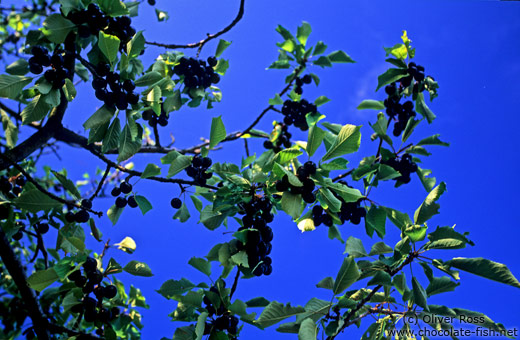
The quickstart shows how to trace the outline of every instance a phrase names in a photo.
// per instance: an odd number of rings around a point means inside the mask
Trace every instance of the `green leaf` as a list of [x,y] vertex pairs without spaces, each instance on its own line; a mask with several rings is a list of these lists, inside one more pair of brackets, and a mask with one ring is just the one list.
[[4,134],[6,141],[6,143],[9,148],[13,148],[16,144],[18,140],[18,130],[17,126],[13,123],[8,115],[5,111],[1,110],[0,111],[1,117],[3,129],[4,129]]
[[64,175],[55,171],[51,171],[61,184],[74,198],[78,200],[81,198],[81,194],[74,183],[70,180]]
[[441,182],[438,186],[431,191],[421,205],[415,212],[414,216],[415,224],[422,224],[428,220],[433,216],[438,213],[440,206],[439,204],[435,203],[446,190],[446,186],[444,182]]
[[20,196],[14,200],[14,204],[19,208],[34,213],[41,211],[49,211],[54,208],[60,207],[63,204],[51,198],[37,189],[33,186],[30,187],[26,185]]
[[349,124],[343,126],[340,131],[333,144],[329,149],[322,159],[324,161],[347,154],[355,152],[359,149],[360,144],[361,136],[360,130],[361,126],[356,126]]
[[326,46],[323,41],[318,41],[316,45],[315,46],[313,53],[313,56],[321,54],[325,52],[327,48],[327,44]]
[[63,88],[62,88],[66,99],[70,102],[71,101],[75,98],[77,94],[77,90],[75,89],[74,85],[70,79],[66,78],[65,81]]
[[436,183],[436,178],[434,177],[426,177],[429,176],[432,172],[432,171],[428,169],[424,169],[418,168],[417,173],[418,176],[420,180],[427,192],[431,192],[431,191],[434,187]]
[[273,325],[285,319],[305,312],[305,310],[302,306],[293,307],[289,304],[284,305],[276,301],[272,301],[263,311],[258,319],[254,322],[257,326],[261,328],[265,328]]
[[301,26],[298,27],[297,32],[296,38],[300,43],[301,45],[306,46],[306,43],[309,36],[312,31],[310,24],[304,21]]
[[323,187],[319,189],[317,197],[318,201],[320,202],[323,207],[323,208],[331,210],[333,212],[339,212],[341,208],[341,201],[333,195],[333,193],[328,189]]
[[365,220],[365,228],[367,231],[367,233],[370,237],[374,232],[377,232],[377,235],[382,238],[386,235],[386,225],[385,227],[386,220],[386,214],[385,210],[374,205],[372,205],[368,211]]
[[427,228],[426,226],[416,225],[410,225],[404,229],[403,233],[408,236],[413,243],[415,243],[424,240],[424,239],[426,235]]
[[221,119],[221,116],[213,118],[212,117],[212,121],[210,135],[210,140],[209,149],[213,148],[220,142],[226,138],[226,132],[225,127]]
[[378,85],[376,89],[376,91],[380,89],[382,87],[386,85],[394,82],[408,75],[408,73],[407,69],[398,69],[390,68],[384,73],[378,77]]
[[191,164],[191,157],[189,156],[184,155],[180,155],[174,159],[171,164],[169,168],[167,176],[168,178],[173,176],[177,174],[186,168]]
[[446,276],[441,276],[443,277],[433,277],[430,283],[426,289],[426,292],[428,296],[429,297],[433,295],[451,291],[454,291],[456,287],[460,285],[460,283],[455,282],[450,279],[450,278]]
[[103,105],[90,117],[83,124],[84,129],[87,130],[101,125],[111,120],[114,114],[114,110],[104,105]]
[[106,34],[102,31],[100,31],[99,34],[98,46],[101,51],[106,57],[110,63],[110,64],[114,64],[114,62],[117,58],[118,53],[120,44],[120,39],[115,36]]
[[149,277],[153,276],[151,270],[147,264],[134,260],[133,260],[123,267],[123,270],[132,275],[137,276]]
[[316,340],[317,336],[317,328],[315,322],[310,318],[306,318],[301,324],[298,333],[298,340]]
[[281,98],[279,94],[276,94],[274,98],[270,99],[269,100],[269,105],[282,105],[284,102],[282,98]]
[[37,95],[39,96],[34,97],[32,101],[27,105],[25,107],[21,113],[22,121],[24,125],[28,124],[32,122],[39,121],[46,117],[51,107],[50,105],[45,102],[45,97],[41,95]]
[[332,65],[332,64],[329,58],[325,56],[320,56],[317,60],[313,61],[313,64],[318,66],[325,67],[331,67]]
[[122,241],[114,245],[118,247],[118,249],[130,254],[132,254],[136,249],[136,244],[134,240],[130,237],[125,237]]
[[163,80],[163,78],[162,74],[156,71],[150,71],[145,74],[134,82],[137,87],[143,87],[152,85],[162,80]]
[[368,256],[364,247],[361,240],[352,236],[351,236],[347,239],[346,244],[346,246],[344,254],[348,253],[348,255],[353,257],[354,258],[364,257]]
[[511,272],[506,265],[482,258],[463,258],[459,257],[445,262],[446,265],[492,280],[515,287],[520,288],[520,283]]
[[132,129],[129,124],[126,124],[120,136],[119,147],[119,152],[117,162],[121,162],[126,160],[130,158],[140,150],[141,146],[141,139],[135,139],[132,135]]
[[436,117],[435,115],[429,108],[426,104],[424,100],[424,96],[422,92],[419,92],[415,101],[415,103],[416,111],[421,114],[421,115],[427,119],[428,123],[432,123],[433,121]]
[[206,312],[202,312],[199,316],[197,320],[197,322],[195,330],[196,337],[195,340],[201,340],[204,334],[205,327],[206,323],[206,320],[208,316],[208,313]]
[[153,208],[150,202],[143,196],[139,195],[135,195],[135,197],[134,197],[143,215],[144,215]]
[[179,296],[180,295],[184,294],[189,291],[196,287],[196,285],[184,278],[180,280],[171,280],[173,279],[168,280],[162,284],[160,290],[156,291],[167,299],[171,299]]
[[53,43],[60,44],[64,42],[67,36],[72,30],[76,25],[70,21],[66,19],[60,14],[50,14],[44,21],[42,30],[45,36]]
[[331,277],[326,277],[316,284],[316,287],[321,288],[332,290],[334,289],[334,279]]
[[213,206],[211,205],[207,205],[202,211],[200,217],[200,222],[207,228],[211,230],[213,230],[219,227],[222,223],[226,217],[225,215],[218,211],[213,211]]
[[432,145],[447,146],[451,145],[449,143],[443,142],[439,139],[440,134],[437,134],[433,135],[423,139],[416,144],[417,145],[419,146],[424,145]]
[[347,256],[344,260],[335,280],[333,290],[334,295],[338,295],[344,291],[355,282],[356,282],[360,275],[357,265],[352,256]]
[[289,148],[281,151],[276,155],[275,160],[278,164],[285,164],[289,162],[295,158],[303,154],[303,152],[296,148]]
[[231,42],[221,39],[220,39],[216,50],[215,55],[216,58],[220,57],[225,50],[230,46]]
[[98,3],[101,9],[104,13],[113,17],[121,16],[130,14],[129,13],[127,7],[122,1],[118,0],[98,0]]
[[159,176],[161,172],[161,168],[155,164],[151,163],[149,164],[147,164],[147,165],[141,176],[143,179],[155,176]]
[[226,72],[229,67],[229,63],[228,60],[223,59],[219,59],[217,64],[215,68],[215,73],[217,73],[222,76],[225,75]]
[[181,208],[177,210],[178,211],[174,214],[173,219],[177,219],[182,223],[186,222],[190,218],[190,214],[185,203],[182,203]]
[[145,39],[142,33],[142,31],[138,31],[134,36],[127,44],[126,46],[127,50],[127,53],[130,58],[137,58],[145,48]]
[[28,68],[29,62],[24,59],[18,59],[6,67],[5,71],[9,74],[22,76],[28,73],[29,71],[29,66]]
[[284,212],[285,212],[294,219],[296,219],[301,215],[302,211],[302,199],[300,195],[296,195],[287,191],[283,193],[281,202],[281,206]]
[[106,133],[103,139],[103,143],[101,149],[101,150],[104,154],[110,150],[117,149],[119,146],[121,129],[120,125],[120,121],[118,117],[116,117],[110,125],[106,132]]
[[372,278],[367,284],[367,286],[376,285],[378,285],[391,286],[392,282],[391,283],[392,277],[387,272],[380,270],[378,270]]
[[412,288],[413,286],[412,292],[413,290],[414,303],[421,307],[427,311],[429,311],[428,305],[427,302],[427,296],[426,292],[415,277],[413,277],[412,280]]
[[368,109],[377,110],[384,110],[385,108],[383,101],[371,100],[364,100],[358,105],[357,109],[360,110]]
[[325,96],[319,96],[314,102],[315,105],[319,107],[320,106],[332,100],[330,100],[330,99]]
[[351,59],[351,57],[347,55],[344,51],[339,50],[331,52],[328,56],[328,58],[331,62],[338,63],[354,63],[355,61]]
[[425,249],[457,249],[464,248],[466,244],[474,245],[474,243],[466,237],[466,236],[455,231],[453,227],[438,227],[435,231],[427,235],[430,241],[425,245]]
[[390,221],[400,229],[402,230],[413,223],[412,222],[407,214],[387,207],[382,207],[386,213],[386,215]]
[[35,272],[27,278],[27,282],[29,287],[39,292],[43,291],[47,287],[59,279],[59,277],[54,268],[48,268],[48,269]]
[[402,135],[402,139],[403,143],[406,142],[413,132],[415,128],[416,127],[417,127],[422,120],[416,120],[413,118],[412,118],[407,121],[407,124],[404,131]]
[[107,212],[107,216],[108,216],[113,225],[115,225],[120,217],[124,208],[119,208],[114,205],[112,205]]
[[393,248],[387,245],[383,242],[376,242],[371,248],[369,255],[371,256],[375,255],[379,255],[389,253],[393,253]]
[[325,135],[325,131],[324,131],[317,126],[315,125],[309,129],[307,147],[306,145],[306,150],[309,156],[312,156],[317,150],[321,144]]
[[266,307],[269,303],[269,301],[263,297],[258,297],[250,300],[245,303],[249,308],[260,307]]
[[211,263],[206,260],[202,258],[194,257],[193,257],[189,260],[188,264],[189,264],[196,269],[203,273],[209,277],[211,276]]

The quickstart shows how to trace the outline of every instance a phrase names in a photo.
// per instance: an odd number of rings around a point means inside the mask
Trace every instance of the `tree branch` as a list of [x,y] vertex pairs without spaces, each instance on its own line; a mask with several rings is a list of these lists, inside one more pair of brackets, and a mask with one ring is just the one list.
[[28,310],[28,314],[32,321],[33,327],[39,340],[49,340],[50,336],[48,330],[48,320],[44,317],[33,291],[28,285],[26,276],[21,263],[15,254],[2,228],[0,228],[0,256],[9,273],[12,277],[20,293],[24,304]]
[[27,173],[23,167],[11,160],[4,154],[0,154],[0,158],[7,161],[9,163],[24,175],[28,181],[32,183],[38,190],[48,196],[52,199],[66,205],[72,205],[76,207],[76,208],[80,208],[88,211],[100,217],[104,214],[99,212],[83,207],[78,203],[74,201],[69,201],[62,198],[48,191],[44,188],[28,173]]
[[234,19],[230,24],[220,31],[214,34],[208,34],[206,38],[200,41],[195,43],[185,44],[167,44],[147,41],[146,44],[162,47],[171,49],[180,48],[199,48],[199,52],[206,43],[224,34],[233,28],[242,18],[244,14],[245,0],[241,0],[239,10],[237,15]]

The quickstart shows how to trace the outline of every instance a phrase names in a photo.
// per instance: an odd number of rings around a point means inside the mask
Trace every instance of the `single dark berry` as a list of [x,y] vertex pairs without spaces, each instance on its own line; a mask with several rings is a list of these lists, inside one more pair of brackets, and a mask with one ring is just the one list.
[[24,176],[21,176],[17,177],[15,182],[17,186],[23,187],[26,183],[26,178]]
[[87,273],[87,277],[89,281],[89,284],[93,284],[94,285],[99,284],[101,283],[103,279],[103,275],[99,270],[95,270],[95,271]]
[[115,204],[117,208],[121,208],[121,209],[125,207],[127,205],[127,201],[126,198],[122,197],[118,197],[115,202]]
[[97,266],[97,262],[94,258],[90,257],[87,257],[87,258],[84,264],[83,263],[83,268],[84,268],[86,272],[92,272],[96,270]]
[[68,279],[74,281],[80,277],[82,276],[81,271],[79,270],[77,270],[73,272],[68,275]]
[[81,206],[87,209],[91,209],[92,207],[92,201],[88,199],[83,199],[81,202]]
[[193,157],[192,161],[192,165],[195,167],[201,167],[203,163],[202,162],[202,158],[198,156],[194,156],[196,157]]
[[68,211],[65,215],[65,218],[68,223],[71,223],[75,221],[75,215],[72,211]]
[[21,238],[22,240],[23,234],[20,230],[16,232],[12,237],[15,241],[19,241]]
[[103,288],[103,294],[105,298],[110,299],[114,298],[117,294],[117,290],[116,286],[112,285],[110,285]]
[[128,205],[132,208],[134,208],[138,207],[138,205],[137,201],[136,201],[134,196],[130,196],[127,201],[128,201]]
[[114,197],[116,197],[120,195],[121,194],[121,190],[117,187],[114,187],[111,192],[111,195]]
[[172,208],[177,209],[181,208],[182,204],[182,201],[178,198],[173,198],[170,203],[171,203]]
[[152,6],[155,6],[156,2],[156,0],[148,0],[148,4]]
[[76,286],[82,288],[86,285],[87,282],[87,278],[85,276],[81,276],[73,280]]
[[36,231],[40,234],[44,234],[48,232],[49,230],[49,225],[46,223],[40,223],[35,226]]
[[312,80],[312,79],[311,75],[307,74],[308,75],[305,75],[301,78],[303,83],[306,84],[310,84]]
[[131,192],[132,190],[132,185],[129,183],[125,181],[123,181],[120,185],[120,189],[122,193],[127,194]]
[[74,217],[76,222],[80,223],[84,223],[88,222],[89,218],[90,218],[89,214],[86,210],[82,209],[76,213]]

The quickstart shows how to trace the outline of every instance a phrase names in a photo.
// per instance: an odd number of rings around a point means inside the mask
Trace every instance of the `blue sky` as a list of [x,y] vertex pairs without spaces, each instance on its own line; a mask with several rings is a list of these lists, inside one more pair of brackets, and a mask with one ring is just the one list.
[[[227,131],[242,130],[267,104],[268,99],[282,88],[286,70],[264,70],[277,56],[276,42],[281,40],[275,29],[279,23],[292,31],[304,20],[312,25],[310,44],[322,39],[332,50],[343,49],[355,60],[355,64],[337,65],[331,69],[312,68],[322,79],[319,87],[307,86],[305,96],[313,100],[322,94],[333,100],[319,109],[333,123],[363,125],[361,152],[348,158],[351,164],[357,164],[362,156],[374,154],[377,144],[370,141],[371,130],[367,122],[375,122],[376,111],[357,111],[356,106],[364,99],[383,99],[384,93],[375,93],[377,76],[386,70],[384,47],[400,42],[401,31],[406,29],[417,50],[416,59],[440,83],[439,96],[430,106],[438,117],[433,124],[416,129],[416,140],[439,132],[442,139],[451,143],[449,148],[431,147],[432,156],[423,158],[422,168],[432,169],[437,181],[446,181],[448,192],[440,199],[441,213],[429,222],[431,227],[457,224],[458,231],[468,231],[476,246],[442,255],[473,257],[481,256],[507,264],[514,274],[520,277],[520,265],[514,260],[519,256],[518,193],[520,186],[515,175],[519,165],[518,112],[520,105],[520,44],[520,6],[514,2],[476,1],[350,1],[266,0],[247,2],[244,19],[223,38],[233,42],[222,57],[230,60],[230,69],[219,85],[223,92],[223,99],[212,111],[184,108],[172,116],[169,127],[162,130],[162,140],[167,140],[170,133],[175,136],[177,148],[196,144],[201,136],[208,136],[212,117],[222,115]],[[136,189],[151,201],[155,209],[143,217],[139,211],[127,209],[115,227],[105,218],[97,223],[105,236],[116,242],[128,235],[137,241],[137,251],[131,256],[112,248],[108,254],[125,263],[133,258],[148,263],[156,276],[149,278],[122,277],[142,289],[151,308],[143,311],[143,339],[157,339],[163,336],[171,337],[176,327],[183,324],[169,322],[167,314],[175,309],[175,302],[166,300],[155,292],[166,279],[186,277],[195,282],[204,280],[203,276],[186,264],[191,256],[204,256],[213,245],[230,239],[223,228],[211,232],[193,220],[183,224],[171,219],[173,212],[169,206],[170,199],[179,195],[178,187],[140,181]],[[323,291],[314,287],[325,276],[335,276],[343,260],[344,244],[328,239],[324,228],[303,235],[283,212],[273,221],[273,272],[272,276],[240,281],[236,297],[245,300],[257,296],[302,305],[312,297],[331,298]],[[143,3],[140,17],[133,20],[137,30],[143,29],[148,40],[173,43],[195,42],[226,25],[236,14],[239,1],[211,2],[198,0],[158,1],[156,7],[169,12],[170,20],[165,23],[156,23],[153,8]],[[520,290],[463,273],[462,282],[456,291],[434,297],[428,302],[481,311],[510,328],[519,326],[517,304],[520,300]],[[416,176],[410,184],[396,189],[388,182],[373,192],[373,200],[412,214],[427,194]],[[54,169],[68,168],[72,178],[79,179],[82,173],[105,167],[85,152],[63,147],[64,161],[48,158]],[[66,116],[65,123],[77,131],[99,103],[94,98],[89,85],[82,88]],[[217,161],[239,161],[244,151],[241,143],[230,143],[222,150],[209,153]],[[246,325],[240,339],[285,339],[297,336],[276,333],[273,327],[263,332]],[[346,224],[340,228],[345,239],[350,235],[363,239],[366,249],[379,240],[366,238],[363,227]],[[157,156],[141,156],[134,159],[138,169],[158,160]],[[388,244],[394,244],[399,236],[398,230],[387,221]],[[281,118],[273,111],[259,125],[268,131],[272,120]],[[163,48],[149,48],[144,57],[149,63]],[[113,203],[111,198],[95,203],[94,209],[105,210]],[[215,43],[203,47],[202,56],[207,57],[215,51]],[[251,150],[262,153],[261,142],[251,142]],[[100,253],[103,245],[92,242],[90,248]],[[360,334],[358,330],[350,329],[341,338]],[[305,140],[307,134],[295,133],[296,138]],[[414,273],[420,271],[419,266],[414,266]]]

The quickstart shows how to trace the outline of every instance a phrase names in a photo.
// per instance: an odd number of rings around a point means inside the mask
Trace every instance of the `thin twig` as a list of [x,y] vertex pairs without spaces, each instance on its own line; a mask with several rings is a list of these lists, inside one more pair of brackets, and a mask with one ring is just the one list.
[[231,300],[233,295],[235,292],[237,288],[238,280],[239,280],[240,272],[239,268],[237,266],[237,272],[235,276],[234,280],[230,293],[230,300]]
[[89,199],[91,201],[93,201],[97,196],[101,190],[111,169],[111,165],[108,164],[103,176],[97,187],[96,191],[93,194]]
[[239,10],[237,15],[234,19],[230,24],[220,31],[214,34],[208,34],[206,38],[199,41],[199,42],[187,44],[168,44],[162,43],[152,42],[146,41],[147,44],[166,48],[170,49],[181,48],[199,48],[197,54],[200,54],[200,51],[205,44],[210,41],[224,34],[233,28],[242,18],[244,14],[245,0],[241,0]]

